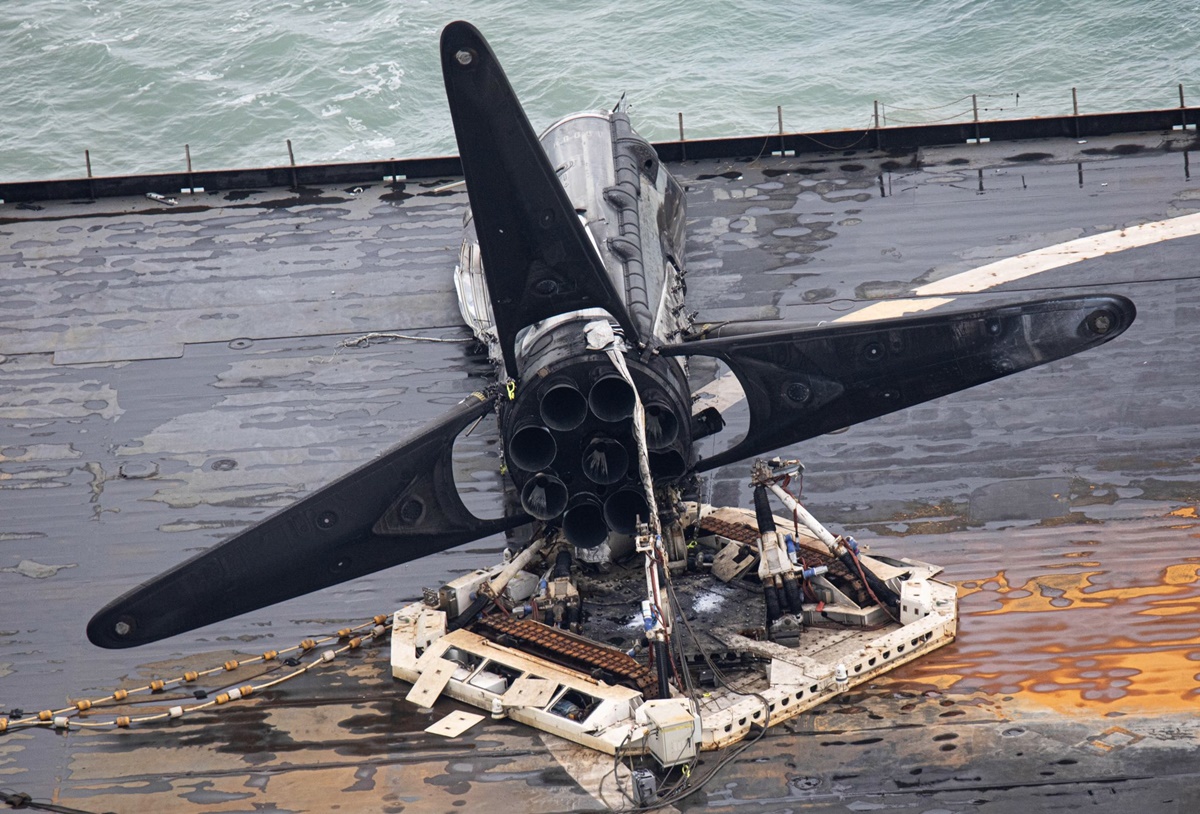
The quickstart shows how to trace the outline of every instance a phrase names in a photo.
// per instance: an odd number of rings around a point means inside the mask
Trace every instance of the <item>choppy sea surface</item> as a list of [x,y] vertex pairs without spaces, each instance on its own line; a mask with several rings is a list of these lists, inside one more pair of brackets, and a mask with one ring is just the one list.
[[1181,82],[1190,105],[1200,101],[1200,4],[1192,0],[858,0],[852,4],[825,0],[715,0],[569,3],[526,0],[463,0],[447,3],[400,0],[209,0],[200,4],[155,0],[26,0],[5,3],[0,35],[0,181],[82,176],[87,149],[96,175],[182,170],[187,143],[197,170],[286,164],[288,138],[300,164],[456,153],[440,77],[437,34],[451,19],[468,19],[485,32],[537,129],[574,110],[612,105],[625,92],[631,102],[635,126],[650,139],[676,139],[681,112],[687,138],[775,132],[779,105],[788,131],[866,127],[879,101],[883,124],[970,119],[974,93],[983,118],[1069,114],[1075,86],[1081,112],[1178,106]]

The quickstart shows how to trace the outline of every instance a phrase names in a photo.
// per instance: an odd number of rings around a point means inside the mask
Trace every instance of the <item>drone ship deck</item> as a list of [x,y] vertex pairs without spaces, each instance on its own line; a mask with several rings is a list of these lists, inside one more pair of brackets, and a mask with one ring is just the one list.
[[[663,769],[694,760],[697,752],[729,747],[756,731],[788,721],[818,705],[953,641],[956,629],[956,588],[933,578],[941,569],[912,559],[883,561],[863,553],[862,566],[902,587],[898,619],[872,600],[860,579],[846,571],[837,578],[844,592],[823,576],[813,577],[813,594],[782,642],[767,639],[761,593],[743,579],[754,574],[754,515],[743,510],[703,506],[690,532],[694,542],[688,562],[709,564],[700,570],[682,570],[673,580],[672,597],[691,637],[677,624],[675,639],[680,659],[674,678],[684,686],[661,693],[650,669],[627,654],[643,635],[639,596],[645,589],[641,568],[618,564],[580,580],[579,589],[587,613],[583,636],[497,608],[493,616],[450,631],[440,597],[452,596],[458,608],[504,569],[505,563],[471,572],[394,613],[390,657],[393,676],[415,685],[407,699],[427,708],[441,694],[610,755],[652,755]],[[799,527],[794,530],[805,559],[829,561],[818,539]],[[507,605],[522,607],[539,581],[528,569],[520,591],[503,595]]]
[[[1102,288],[1130,295],[1140,314],[1127,335],[1100,350],[806,443],[794,451],[811,465],[805,501],[822,520],[893,556],[938,563],[958,590],[959,634],[955,642],[774,727],[681,808],[718,812],[910,810],[1017,812],[1086,807],[1095,812],[1195,811],[1200,591],[1195,550],[1198,500],[1200,295],[1195,263],[1199,193],[1190,165],[1194,130],[884,150],[771,155],[771,143],[669,166],[688,190],[688,297],[700,320],[775,319],[816,323],[919,299],[991,302]],[[5,270],[0,367],[0,709],[53,707],[295,642],[403,606],[470,569],[495,565],[504,542],[487,540],[137,651],[99,651],[84,638],[84,621],[106,600],[374,456],[485,383],[492,369],[468,344],[419,341],[464,338],[451,285],[466,198],[452,169],[399,181],[308,182],[296,190],[282,173],[182,196],[160,178],[136,183],[179,198],[177,207],[143,197],[13,196],[0,209]],[[537,812],[600,808],[596,752],[503,719],[446,740],[423,730],[463,704],[443,695],[430,712],[405,701],[408,685],[392,678],[386,650],[364,647],[275,690],[155,728],[9,732],[0,738],[2,786],[86,811],[431,810],[482,809],[504,798]],[[749,507],[743,466],[712,472],[702,498],[712,505]],[[467,473],[472,507],[498,495],[496,467]],[[1028,276],[989,273],[985,284],[956,276],[1019,258]],[[484,423],[463,458],[499,463]],[[956,281],[956,294],[923,294],[926,285]],[[170,692],[152,697],[144,710],[181,702]],[[1048,256],[1078,261],[1032,272]],[[359,341],[368,331],[416,337]],[[1134,245],[1120,240],[1152,232],[1162,238]]]

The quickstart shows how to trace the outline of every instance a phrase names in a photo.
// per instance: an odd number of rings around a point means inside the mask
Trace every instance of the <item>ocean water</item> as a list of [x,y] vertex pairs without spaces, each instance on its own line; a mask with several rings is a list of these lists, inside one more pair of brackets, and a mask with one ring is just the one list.
[[10,0],[0,21],[0,181],[82,176],[87,149],[96,175],[182,170],[187,143],[196,169],[286,164],[288,138],[301,164],[455,153],[439,70],[438,33],[450,19],[467,19],[482,29],[503,63],[536,129],[573,110],[611,105],[626,92],[636,127],[651,140],[677,138],[680,112],[688,138],[775,132],[779,105],[788,131],[866,127],[879,101],[884,124],[969,119],[975,93],[983,118],[1069,114],[1076,86],[1081,112],[1177,106],[1181,82],[1191,104],[1200,103],[1200,4],[1192,0],[858,0],[852,4],[827,0],[714,0],[571,3],[530,0],[463,0],[453,3],[406,0],[209,0],[203,3],[129,0]]

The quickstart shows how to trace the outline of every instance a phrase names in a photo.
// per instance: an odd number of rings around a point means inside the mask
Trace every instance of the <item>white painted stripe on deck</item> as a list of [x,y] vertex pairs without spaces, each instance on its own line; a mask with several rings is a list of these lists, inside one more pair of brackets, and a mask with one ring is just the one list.
[[1049,246],[987,264],[916,288],[911,298],[878,302],[837,318],[834,322],[856,322],[894,318],[928,311],[954,301],[953,295],[979,292],[1043,272],[1114,253],[1200,233],[1200,212],[1189,215],[1123,228]]
[[[861,322],[894,318],[920,313],[954,302],[955,296],[935,296],[975,293],[1046,271],[1114,253],[1169,240],[1200,234],[1200,212],[1125,228],[1057,244],[993,262],[919,287],[913,292],[916,297],[878,302],[831,320],[840,323]],[[741,385],[730,371],[696,392],[701,399],[696,406],[697,410],[716,404],[723,409],[742,400]]]
[[927,311],[954,301],[954,297],[944,298],[927,297],[919,299],[897,299],[878,302],[836,318],[833,322],[844,323],[869,321],[874,320],[895,318]]
[[919,296],[972,293],[982,291],[999,285],[1028,277],[1041,272],[1114,253],[1200,233],[1200,213],[1187,215],[1106,232],[1050,246],[991,263],[917,288],[913,293]]

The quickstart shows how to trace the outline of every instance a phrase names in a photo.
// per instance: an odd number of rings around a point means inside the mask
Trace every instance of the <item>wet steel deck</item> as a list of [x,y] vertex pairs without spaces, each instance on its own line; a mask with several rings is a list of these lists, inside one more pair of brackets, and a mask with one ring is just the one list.
[[[102,652],[85,641],[85,620],[110,598],[372,456],[485,382],[489,367],[466,343],[393,342],[345,348],[339,342],[376,330],[464,340],[450,284],[466,193],[433,179],[402,185],[184,195],[173,209],[142,198],[0,206],[0,710],[32,710],[105,694],[122,682],[177,674],[181,656],[209,666],[388,612],[459,571],[494,561],[503,543],[492,539],[136,651]],[[1185,237],[1091,259],[960,299],[964,304],[1095,289],[1128,295],[1138,304],[1138,321],[1121,339],[1093,352],[801,445],[791,451],[810,465],[804,491],[814,514],[882,552],[939,563],[961,588],[960,641],[828,706],[776,728],[681,808],[719,811],[1195,811],[1200,804],[1196,703],[1200,697],[1200,407],[1200,291],[1195,263],[1200,237]],[[1079,237],[1200,211],[1200,186],[1190,175],[1191,134],[975,145],[895,155],[864,153],[691,162],[671,168],[689,186],[689,302],[703,320],[755,317],[823,321],[976,265]],[[173,723],[125,731],[27,731],[0,737],[0,785],[90,811],[472,811],[503,796],[534,812],[600,808],[595,785],[609,767],[592,754],[507,722],[486,722],[454,742],[421,731],[454,705],[423,712],[402,701],[408,688],[389,678],[386,650],[369,650],[247,702]],[[476,507],[497,506],[493,431],[463,445]],[[710,502],[749,505],[745,466],[721,470],[705,484]]]

